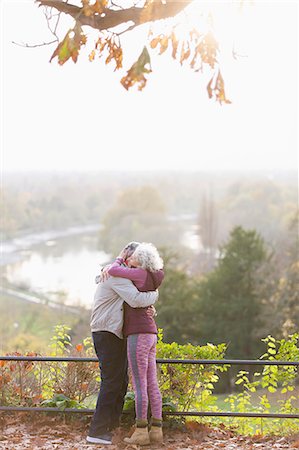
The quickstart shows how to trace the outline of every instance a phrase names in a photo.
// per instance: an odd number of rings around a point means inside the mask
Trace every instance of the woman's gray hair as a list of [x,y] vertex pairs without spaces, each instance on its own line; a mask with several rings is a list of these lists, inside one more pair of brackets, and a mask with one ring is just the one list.
[[136,249],[140,244],[141,243],[133,241],[129,243],[124,247],[124,250],[128,251],[127,252],[127,257],[129,257],[133,254]]
[[133,254],[134,258],[138,261],[140,267],[151,272],[155,272],[163,268],[163,261],[158,252],[157,248],[153,244],[144,242],[139,244]]

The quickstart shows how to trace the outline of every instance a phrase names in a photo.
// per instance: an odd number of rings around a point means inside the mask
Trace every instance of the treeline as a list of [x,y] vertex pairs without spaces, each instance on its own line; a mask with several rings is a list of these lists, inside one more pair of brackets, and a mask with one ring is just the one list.
[[[202,174],[198,173],[189,174],[149,173],[126,174],[105,172],[85,174],[46,174],[38,176],[7,177],[3,184],[2,233],[6,238],[27,229],[38,231],[51,228],[65,228],[72,225],[99,223],[99,247],[115,257],[126,242],[131,240],[150,241],[158,246],[164,257],[166,276],[160,291],[157,322],[164,330],[165,341],[170,342],[203,344],[209,341],[216,344],[223,342],[228,344],[227,356],[237,358],[251,358],[260,353],[260,338],[271,334],[281,338],[299,330],[298,264],[298,246],[297,183],[296,178],[254,176]],[[200,238],[200,245],[196,252],[183,246],[182,235],[192,225]]]
[[69,226],[99,223],[103,213],[109,206],[111,199],[109,186],[103,179],[81,174],[63,174],[48,173],[46,174],[15,174],[5,175],[2,185],[1,206],[2,217],[1,230],[4,238],[10,239],[19,233],[28,232],[36,232],[53,229],[63,229]]
[[[189,272],[190,260],[181,254],[168,249],[161,249],[165,264],[165,278],[159,290],[159,300],[156,305],[158,326],[163,329],[165,343],[205,345],[210,342],[214,345],[225,343],[227,347],[226,358],[255,359],[257,355],[262,354],[264,345],[261,339],[269,335],[275,336],[280,339],[287,339],[290,334],[298,332],[299,326],[299,272],[298,249],[298,220],[295,216],[288,229],[289,237],[289,244],[274,251],[256,231],[237,226],[232,230],[227,240],[220,248],[212,269],[208,272]],[[45,305],[28,304],[22,301],[4,298],[0,302],[0,312],[3,319],[0,336],[0,346],[3,351],[46,351],[48,341],[53,325],[57,324],[57,318],[71,327],[71,333],[76,343],[89,333],[89,311],[82,309],[79,314],[72,314],[62,306],[60,310],[50,308]],[[229,384],[220,387],[223,390],[229,389],[230,377],[225,377],[224,381]]]
[[[69,226],[97,223],[104,225],[101,245],[108,247],[115,236],[123,235],[125,239],[151,239],[155,241],[158,235],[158,245],[176,246],[186,218],[190,218],[188,224],[198,225],[198,232],[207,251],[212,253],[228,236],[231,229],[237,225],[256,229],[267,242],[276,242],[286,230],[289,222],[297,207],[297,179],[295,173],[275,174],[270,177],[265,173],[246,174],[238,173],[204,173],[138,172],[134,173],[108,172],[93,172],[89,173],[33,173],[7,174],[3,175],[1,202],[1,232],[5,240],[27,231],[34,232],[51,229],[64,229]],[[146,236],[142,238],[141,229]]]
[[246,230],[240,226],[233,229],[227,241],[221,248],[213,269],[204,274],[187,274],[186,267],[179,268],[177,264],[178,254],[164,254],[166,277],[160,289],[160,301],[157,306],[158,313],[157,318],[158,325],[163,328],[166,342],[190,343],[197,345],[209,342],[216,344],[224,342],[228,345],[227,352],[228,357],[244,359],[254,359],[256,354],[262,351],[261,338],[270,334],[283,338],[299,330],[299,271],[298,248],[298,219],[294,217],[289,229],[289,244],[283,248],[279,248],[275,251],[267,245],[261,235],[254,230]]

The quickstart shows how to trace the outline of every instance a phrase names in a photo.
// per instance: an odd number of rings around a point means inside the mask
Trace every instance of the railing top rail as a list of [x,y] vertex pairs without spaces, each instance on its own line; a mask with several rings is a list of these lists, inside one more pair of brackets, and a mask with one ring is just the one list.
[[[266,365],[299,366],[299,361],[286,361],[264,360],[231,360],[227,359],[223,360],[189,359],[156,359],[157,363],[168,364],[195,364],[238,365]],[[188,411],[186,412],[174,411],[172,412],[165,412],[166,415],[191,416],[240,417],[278,418],[299,419],[299,414],[273,413],[256,413],[254,412],[242,413],[226,411],[221,412],[203,411]],[[97,357],[71,357],[35,356],[26,356],[6,355],[4,356],[0,356],[0,361],[39,361],[43,362],[47,361],[62,362],[98,362]],[[61,409],[53,407],[31,407],[1,406],[0,404],[0,411],[7,412],[11,411],[48,412],[55,412],[92,414],[94,411],[91,409],[77,409],[67,408],[62,411]]]
[[[219,417],[238,417],[271,418],[299,419],[299,414],[275,413],[266,413],[242,412],[244,413],[225,411],[221,412],[203,411],[173,411],[169,412],[163,412],[163,415],[174,416],[188,416]],[[82,408],[83,409],[67,408],[63,410],[57,407],[32,407],[0,406],[0,411],[6,412],[10,412],[14,411],[19,412],[35,412],[68,413],[93,414],[95,410]]]
[[[158,358],[156,361],[161,364],[202,364],[238,365],[257,365],[294,366],[299,366],[299,361],[288,361],[266,360],[251,360],[229,359],[216,360],[198,359],[162,359]],[[98,362],[98,359],[95,357],[76,357],[70,356],[70,357],[38,356],[21,356],[9,355],[1,356],[0,354],[0,361],[41,361],[72,362]]]

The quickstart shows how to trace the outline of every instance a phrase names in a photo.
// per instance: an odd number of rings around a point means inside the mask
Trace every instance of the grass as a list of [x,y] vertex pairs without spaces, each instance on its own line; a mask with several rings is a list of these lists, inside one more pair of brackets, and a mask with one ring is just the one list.
[[[277,391],[273,393],[269,393],[267,389],[260,389],[255,392],[251,393],[251,401],[252,405],[256,407],[260,405],[260,399],[263,395],[267,395],[271,405],[270,412],[277,412],[280,406],[279,400],[286,401],[291,395],[297,398],[294,400],[293,405],[297,408],[299,408],[299,386],[295,386],[294,391],[288,392],[284,394],[281,394],[281,389],[277,389]],[[225,400],[229,394],[219,394],[212,397],[216,398],[215,404],[220,410],[225,411],[229,411],[230,407],[229,403],[225,402]]]
[[84,338],[90,334],[87,311],[83,317],[79,314],[74,314],[62,306],[57,308],[53,308],[47,305],[33,303],[19,299],[7,294],[1,294],[0,299],[0,315],[1,319],[0,328],[0,353],[13,352],[17,351],[22,352],[26,352],[31,351],[47,353],[48,348],[53,332],[54,326],[58,324],[64,324],[70,326],[72,335],[77,340]]

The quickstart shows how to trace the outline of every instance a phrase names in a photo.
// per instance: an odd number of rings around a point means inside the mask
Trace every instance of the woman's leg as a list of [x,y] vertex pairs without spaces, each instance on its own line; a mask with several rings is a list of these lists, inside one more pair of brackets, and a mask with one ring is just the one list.
[[147,414],[148,406],[147,383],[148,353],[149,354],[150,345],[147,334],[136,334],[134,335],[129,335],[127,342],[129,368],[130,368],[135,395],[136,424],[136,428],[132,436],[124,439],[124,442],[130,444],[145,445],[149,445],[150,441],[148,429]]
[[156,359],[156,348],[157,336],[154,334],[151,335],[151,346],[149,352],[148,360],[147,381],[147,386],[150,403],[152,417],[155,419],[162,420],[162,398],[158,384],[157,376]]
[[147,421],[148,401],[148,393],[147,395],[148,388],[147,383],[148,361],[149,352],[152,345],[151,338],[152,335],[148,334],[135,334],[133,335],[129,335],[127,345],[128,343],[128,360],[131,373],[133,386],[135,394],[135,401],[136,417],[137,421]]

